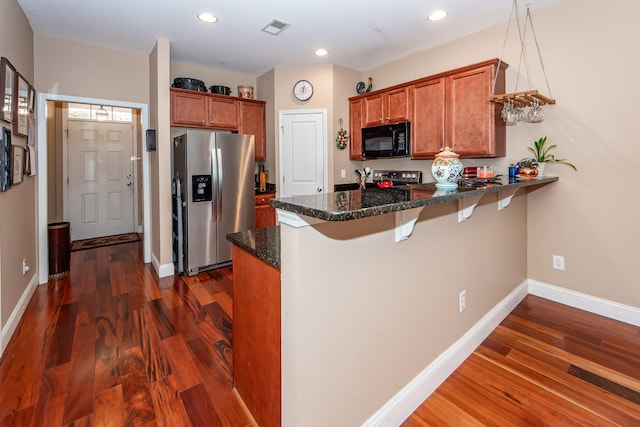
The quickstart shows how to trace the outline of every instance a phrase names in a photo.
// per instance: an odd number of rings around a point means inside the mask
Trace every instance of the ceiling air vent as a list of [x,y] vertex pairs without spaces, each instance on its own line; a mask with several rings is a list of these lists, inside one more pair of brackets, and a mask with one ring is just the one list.
[[274,35],[278,35],[279,34],[291,25],[289,24],[275,19],[271,21],[271,22],[261,29],[261,31]]

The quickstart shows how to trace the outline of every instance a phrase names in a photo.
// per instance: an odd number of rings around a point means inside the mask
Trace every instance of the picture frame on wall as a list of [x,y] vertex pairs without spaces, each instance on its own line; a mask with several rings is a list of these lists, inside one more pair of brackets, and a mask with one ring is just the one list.
[[9,129],[1,126],[0,131],[0,191],[5,191],[11,187],[11,133]]
[[15,134],[22,136],[28,136],[28,125],[29,101],[30,83],[18,72],[16,72],[16,82],[15,86],[16,90],[14,96],[14,119],[13,124],[14,126],[13,130]]
[[14,106],[15,80],[16,70],[6,57],[0,57],[0,101],[2,104],[2,108],[0,112],[0,119],[11,124],[14,115],[13,110]]
[[24,148],[20,146],[13,145],[11,148],[12,157],[11,166],[11,181],[12,185],[16,185],[22,182],[24,173]]

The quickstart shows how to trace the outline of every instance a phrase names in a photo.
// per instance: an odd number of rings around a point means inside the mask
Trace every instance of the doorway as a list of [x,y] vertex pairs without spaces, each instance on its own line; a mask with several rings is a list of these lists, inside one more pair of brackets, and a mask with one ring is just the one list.
[[133,143],[133,123],[124,123],[96,121],[67,120],[66,133],[67,143],[62,145],[66,148],[66,170],[64,174],[67,178],[67,188],[64,207],[65,217],[70,223],[72,241],[134,232],[134,208],[136,201],[134,194],[137,188],[135,174],[137,156],[133,153],[138,150]]
[[288,197],[296,195],[308,195],[327,191],[328,182],[327,147],[327,110],[322,108],[317,110],[289,110],[280,112],[279,117],[281,133],[279,150],[280,156],[280,174],[279,179],[280,197]]
[[[48,148],[47,144],[50,128],[56,126],[45,119],[38,120],[36,158],[37,158],[38,192],[38,283],[43,284],[48,282],[48,220],[49,216],[48,187],[50,183],[48,163]],[[139,110],[139,132],[135,133],[134,140],[143,136],[148,128],[148,121],[149,109],[147,104],[134,103],[101,99],[76,97],[47,93],[37,93],[37,117],[48,118],[48,101],[100,105],[110,105]],[[151,204],[149,188],[150,183],[149,156],[147,150],[141,150],[138,155],[142,166],[139,175],[141,194],[141,214],[142,230],[137,230],[143,232],[143,258],[145,263],[151,263],[151,223],[150,218]]]

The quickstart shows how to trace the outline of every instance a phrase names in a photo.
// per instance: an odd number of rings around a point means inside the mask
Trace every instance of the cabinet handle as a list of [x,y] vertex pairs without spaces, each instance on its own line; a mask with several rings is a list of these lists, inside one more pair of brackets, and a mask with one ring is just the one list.
[[202,124],[205,125],[206,123],[206,121],[204,120],[202,120]]
[[386,120],[388,123],[390,121],[390,117],[387,117]]

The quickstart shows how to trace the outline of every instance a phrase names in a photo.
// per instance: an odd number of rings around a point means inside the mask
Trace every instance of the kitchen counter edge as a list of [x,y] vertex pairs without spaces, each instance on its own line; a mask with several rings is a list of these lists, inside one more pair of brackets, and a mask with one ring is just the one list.
[[274,227],[262,228],[255,230],[248,230],[227,235],[227,240],[245,250],[280,271],[280,226],[272,226]]
[[[297,196],[286,198],[271,199],[270,205],[275,208],[326,221],[348,221],[421,207],[454,201],[466,198],[504,191],[516,191],[520,188],[545,185],[557,181],[558,177],[551,176],[540,178],[507,183],[483,188],[466,188],[458,187],[457,191],[443,195],[420,198],[414,200],[391,203],[382,203],[378,205],[349,210],[321,209],[316,206],[329,206],[328,199],[336,193],[321,193],[311,196]],[[409,187],[429,189],[431,187],[436,188],[434,183],[409,185]],[[359,192],[369,190],[355,190]]]

